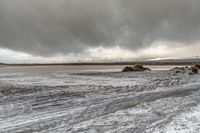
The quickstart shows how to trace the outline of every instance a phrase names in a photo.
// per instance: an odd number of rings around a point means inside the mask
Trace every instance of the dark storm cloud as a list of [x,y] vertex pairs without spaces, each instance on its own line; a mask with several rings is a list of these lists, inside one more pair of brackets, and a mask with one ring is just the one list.
[[58,53],[63,53],[65,54],[73,52],[81,52],[85,49],[101,45],[106,47],[118,45],[124,48],[134,49],[142,48],[150,45],[153,41],[162,40],[188,43],[199,41],[200,27],[200,0],[0,0],[0,47],[21,51],[37,55],[50,55]]

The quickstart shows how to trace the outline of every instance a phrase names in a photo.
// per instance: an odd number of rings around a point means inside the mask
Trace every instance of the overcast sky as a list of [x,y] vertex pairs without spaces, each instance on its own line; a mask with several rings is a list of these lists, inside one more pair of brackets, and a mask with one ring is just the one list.
[[195,56],[200,55],[200,0],[0,0],[0,62],[51,62],[55,60],[61,62],[94,61],[128,60],[159,58],[178,58]]

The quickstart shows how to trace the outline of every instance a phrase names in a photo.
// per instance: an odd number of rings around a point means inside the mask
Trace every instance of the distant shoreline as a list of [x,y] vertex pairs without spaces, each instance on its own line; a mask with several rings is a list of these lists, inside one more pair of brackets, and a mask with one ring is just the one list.
[[28,64],[29,63],[25,64],[0,64],[2,66],[54,66],[69,65],[73,66],[74,65],[84,66],[85,65],[133,65],[137,64],[146,65],[189,65],[200,64],[200,60],[172,60],[168,61],[166,60],[164,61],[144,61],[128,62],[99,62],[101,63],[97,62],[91,63],[90,62],[80,63],[40,63],[30,64],[32,63]]

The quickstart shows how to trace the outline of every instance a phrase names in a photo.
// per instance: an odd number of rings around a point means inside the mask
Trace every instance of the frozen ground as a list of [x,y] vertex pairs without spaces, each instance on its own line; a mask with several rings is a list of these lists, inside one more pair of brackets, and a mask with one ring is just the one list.
[[66,133],[86,132],[113,133],[117,132],[132,133],[141,133],[145,132],[150,133],[192,133],[200,132],[200,74],[195,75],[179,74],[175,75],[172,71],[160,70],[148,72],[126,73],[103,71],[99,72],[79,71],[79,72],[63,70],[63,69],[47,71],[46,68],[31,68],[32,70],[23,71],[23,68],[0,68],[0,132],[40,132],[47,133],[51,132]]

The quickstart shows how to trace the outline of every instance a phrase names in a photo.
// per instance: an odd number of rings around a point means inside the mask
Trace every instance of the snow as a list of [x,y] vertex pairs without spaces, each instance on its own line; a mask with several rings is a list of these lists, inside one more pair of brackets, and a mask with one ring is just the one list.
[[148,72],[124,73],[114,71],[110,72],[109,69],[99,71],[78,71],[78,72],[62,70],[46,71],[46,68],[41,68],[40,72],[25,72],[16,70],[8,73],[0,70],[0,132],[68,132],[103,132],[107,133],[122,132],[132,132],[139,133],[143,132],[152,133],[156,132],[173,133],[183,133],[200,132],[200,74],[195,75],[179,74],[174,75],[171,71],[165,70],[159,70]]

